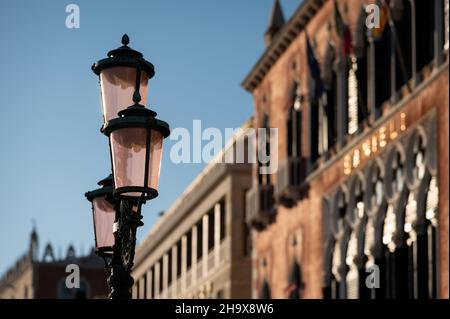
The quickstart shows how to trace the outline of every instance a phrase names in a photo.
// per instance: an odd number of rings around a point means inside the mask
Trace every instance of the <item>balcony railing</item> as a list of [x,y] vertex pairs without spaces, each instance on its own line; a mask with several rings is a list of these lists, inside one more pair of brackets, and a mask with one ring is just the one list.
[[257,185],[250,189],[246,196],[246,220],[248,224],[258,230],[262,230],[269,224],[274,221],[276,211],[274,205],[274,201],[273,194],[274,190],[273,185]]
[[306,162],[304,158],[296,157],[288,157],[280,161],[277,173],[277,182],[275,188],[275,198],[282,204],[289,207],[293,205],[298,200],[304,197],[307,190],[304,182],[306,175]]

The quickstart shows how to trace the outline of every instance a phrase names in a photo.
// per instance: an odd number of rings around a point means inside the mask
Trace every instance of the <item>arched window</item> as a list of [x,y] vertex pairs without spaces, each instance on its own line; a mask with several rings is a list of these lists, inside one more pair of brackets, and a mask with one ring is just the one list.
[[85,299],[89,298],[89,286],[88,282],[84,279],[80,279],[80,287],[78,288],[68,288],[66,284],[66,278],[64,277],[58,281],[57,291],[58,293],[58,299]]
[[391,46],[392,42],[391,39],[391,31],[389,27],[385,26],[380,38],[374,39],[375,55],[375,65],[373,69],[375,74],[375,105],[376,119],[382,115],[382,107],[383,103],[389,99],[391,95],[391,70],[390,59],[389,57],[393,48]]
[[417,63],[417,70],[419,73],[422,69],[424,67],[432,62],[434,57],[434,41],[435,19],[435,0],[429,0],[425,1],[421,0],[415,0],[415,5],[416,41]]
[[396,152],[394,158],[393,156],[392,169],[393,174],[392,175],[393,179],[392,184],[392,189],[395,194],[396,194],[400,193],[403,189],[404,185],[404,164],[400,152]]
[[337,77],[334,65],[336,56],[335,49],[332,42],[328,42],[325,54],[322,72],[324,91],[319,102],[320,107],[319,122],[322,121],[322,126],[319,127],[320,133],[319,140],[322,140],[322,150],[326,150],[333,147],[337,141],[337,100],[338,102],[337,93]]
[[300,299],[302,296],[303,286],[303,282],[301,272],[301,268],[298,262],[294,261],[292,265],[289,273],[288,284],[288,298],[291,299]]
[[412,15],[411,0],[394,0],[390,2],[392,16],[392,20],[396,38],[395,39],[397,47],[396,50],[396,91],[398,91],[405,85],[412,75],[412,31],[411,27],[412,19]]
[[425,158],[425,144],[424,139],[421,134],[414,134],[412,137],[412,154],[407,155],[412,157],[413,167],[408,167],[411,171],[409,175],[413,178],[413,187],[417,185],[417,188],[409,194],[405,215],[405,223],[404,230],[407,235],[407,240],[409,251],[409,260],[410,276],[409,297],[421,299],[437,298],[437,277],[436,236],[438,200],[438,190],[436,178],[431,176],[426,167]]
[[359,269],[355,263],[355,259],[357,255],[357,246],[358,244],[356,231],[352,231],[350,237],[347,248],[346,260],[346,264],[348,267],[348,271],[346,275],[346,282],[347,292],[346,299],[359,299]]
[[438,298],[437,287],[437,220],[439,193],[438,185],[436,177],[432,177],[430,181],[426,197],[426,213],[425,211],[427,230],[426,229],[427,243],[427,262],[428,266],[427,270],[427,298]]
[[270,166],[270,161],[264,161],[266,162],[261,161],[261,155],[270,157],[270,133],[269,116],[265,112],[262,118],[261,125],[263,135],[258,135],[258,148],[262,151],[258,155],[258,179],[259,185],[270,185],[270,174],[265,173],[261,173],[261,168]]
[[407,207],[408,191],[405,187],[405,181],[404,158],[398,149],[394,148],[390,155],[387,157],[387,161],[390,166],[388,170],[388,177],[386,186],[389,191],[389,196],[391,201],[386,214],[383,231],[383,242],[385,249],[385,254],[386,280],[385,284],[386,290],[386,298],[392,299],[401,299],[408,298],[411,287],[411,280],[408,269],[409,263],[409,251],[407,246],[406,237],[401,223]]
[[261,285],[259,293],[259,299],[271,299],[271,292],[269,284],[267,280],[265,279],[264,279]]
[[347,223],[345,219],[347,208],[347,198],[346,194],[343,190],[339,190],[336,196],[336,210],[335,212],[336,216],[335,227],[335,243],[333,251],[332,260],[331,296],[332,299],[345,299],[347,296],[346,273],[347,269],[345,262],[345,251],[348,239],[346,238],[347,232]]
[[300,84],[295,80],[292,85],[290,96],[289,106],[288,110],[287,129],[287,152],[289,157],[301,157],[301,152],[302,144],[301,140],[302,136],[301,132],[302,128],[302,112],[301,108],[302,104],[302,98]]
[[357,26],[357,30],[355,35],[354,54],[356,65],[355,71],[356,79],[355,87],[354,91],[356,92],[358,109],[357,110],[358,128],[361,129],[364,122],[368,119],[369,113],[367,105],[368,97],[368,92],[367,88],[368,78],[367,70],[368,66],[368,57],[367,59],[369,44],[367,34],[367,28],[365,23],[366,15],[364,8],[361,8],[361,12],[358,19]]
[[364,188],[362,178],[361,176],[357,176],[354,180],[350,194],[351,198],[349,204],[349,208],[351,213],[352,227],[350,237],[347,245],[346,258],[346,263],[348,271],[346,276],[347,294],[347,299],[355,299],[362,298],[366,299],[368,295],[368,291],[365,286],[365,273],[364,262],[360,247],[364,247],[364,234],[366,219],[367,221],[364,200]]

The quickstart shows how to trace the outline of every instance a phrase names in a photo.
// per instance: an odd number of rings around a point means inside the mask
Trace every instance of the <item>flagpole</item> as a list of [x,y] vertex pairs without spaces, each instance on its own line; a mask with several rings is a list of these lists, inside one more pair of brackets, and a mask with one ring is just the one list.
[[397,34],[394,21],[393,22],[391,8],[387,5],[385,0],[382,0],[383,4],[386,8],[388,12],[389,25],[393,34],[395,42],[395,48],[398,55],[401,69],[403,77],[409,92],[410,94],[412,91],[407,74],[406,65],[404,58],[403,51],[399,43]]

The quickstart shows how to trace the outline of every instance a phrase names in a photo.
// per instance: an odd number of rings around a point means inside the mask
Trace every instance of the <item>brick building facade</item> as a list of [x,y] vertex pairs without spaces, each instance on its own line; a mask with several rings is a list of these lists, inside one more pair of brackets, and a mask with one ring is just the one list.
[[[278,128],[278,172],[269,176],[261,176],[256,165],[253,174],[253,186],[247,197],[247,220],[253,227],[252,278],[252,297],[269,298],[449,298],[448,193],[449,134],[448,57],[448,0],[396,0],[384,1],[338,0],[304,0],[289,20],[285,21],[279,2],[275,1],[265,39],[266,49],[241,85],[254,97],[254,126]],[[366,24],[366,9],[369,4],[377,4],[381,12],[380,27],[372,30]],[[378,265],[380,289],[370,289],[365,286],[366,270]],[[315,71],[315,60],[320,68]],[[308,54],[307,40],[311,48]]]
[[[38,235],[34,229],[30,237],[29,250],[21,257],[16,262],[0,279],[0,299],[80,299],[107,298],[108,294],[108,289],[106,281],[106,275],[103,261],[91,251],[91,253],[85,256],[76,256],[73,246],[69,246],[65,257],[56,257],[50,244],[46,245],[41,259],[39,256]],[[66,268],[70,263],[79,266],[80,282],[80,288],[68,288],[66,285],[66,279],[72,272],[72,270],[66,272]]]

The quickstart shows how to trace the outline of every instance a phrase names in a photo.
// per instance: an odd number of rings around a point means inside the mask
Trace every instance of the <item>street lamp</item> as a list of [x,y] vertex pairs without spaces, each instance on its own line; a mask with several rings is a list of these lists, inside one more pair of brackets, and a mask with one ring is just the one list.
[[92,67],[93,72],[99,77],[101,92],[103,117],[104,123],[112,119],[117,117],[119,111],[124,109],[132,104],[134,93],[137,92],[141,95],[143,104],[147,104],[148,86],[148,80],[153,77],[155,73],[153,64],[143,59],[143,54],[128,47],[129,41],[129,37],[125,34],[122,38],[122,46],[107,53],[107,58],[98,61]]
[[113,228],[115,217],[115,200],[113,197],[113,188],[112,184],[113,182],[112,175],[109,175],[108,177],[98,182],[99,188],[95,190],[85,193],[86,198],[92,203],[92,209],[94,230],[95,242],[95,251],[97,255],[104,257],[111,257],[112,255],[114,243]]
[[[170,133],[169,124],[156,118],[157,113],[145,107],[148,91],[148,81],[154,74],[154,66],[144,59],[141,53],[128,47],[129,39],[126,33],[122,38],[122,46],[109,52],[108,57],[99,61],[92,66],[93,73],[99,75],[102,99],[103,121],[101,132],[109,138],[112,173],[111,177],[100,182],[101,189],[86,193],[86,197],[92,202],[93,208],[97,255],[104,257],[112,257],[108,267],[111,271],[108,282],[111,289],[110,298],[115,299],[131,299],[131,288],[134,282],[131,276],[131,269],[133,265],[137,227],[142,225],[141,207],[145,202],[158,196],[158,187],[163,141]],[[111,216],[105,211],[114,212],[114,220],[111,224]]]

